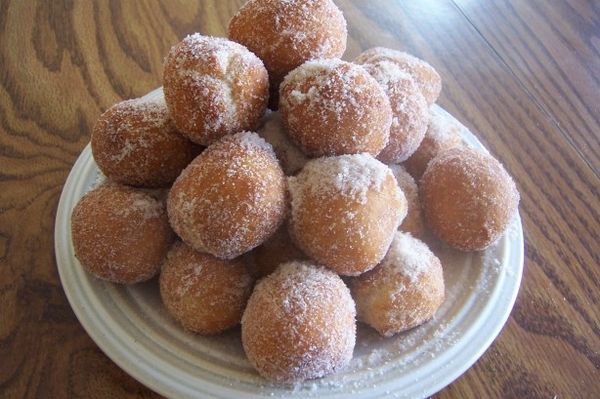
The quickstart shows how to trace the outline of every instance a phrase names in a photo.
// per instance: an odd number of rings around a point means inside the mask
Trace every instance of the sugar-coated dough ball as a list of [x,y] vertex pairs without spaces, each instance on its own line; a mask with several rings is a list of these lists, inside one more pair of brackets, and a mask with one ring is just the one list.
[[179,174],[199,152],[200,148],[178,133],[171,119],[163,98],[149,100],[138,98],[117,103],[101,115],[94,128],[91,138],[92,151],[96,162],[103,173],[115,182],[138,187],[165,187],[172,183]]
[[175,124],[179,130],[194,142],[204,145],[208,145],[223,136],[245,130],[256,129],[266,109],[269,89],[268,74],[261,60],[242,45],[222,38],[203,36],[197,33],[187,37],[171,49],[165,61],[163,80],[165,98]]
[[403,164],[409,173],[416,179],[420,179],[428,164],[436,155],[445,150],[459,146],[463,143],[460,134],[460,128],[458,124],[440,111],[435,111],[431,108],[430,112],[429,125],[422,141],[420,145],[410,158],[406,160]]
[[168,223],[164,203],[142,191],[112,183],[106,183],[83,196],[74,209],[71,217],[72,239],[76,257],[86,271],[98,278],[116,283],[131,284],[147,280],[157,274],[173,240],[174,235]]
[[[321,58],[338,58],[342,56],[346,47],[347,35],[346,22],[342,13],[332,0],[250,0],[243,5],[229,23],[228,38],[242,44],[262,59],[269,72],[272,96],[276,99],[280,83],[288,72],[310,59]],[[276,109],[277,101],[271,103]]]
[[483,250],[496,241],[505,231],[512,217],[518,211],[519,195],[514,182],[501,163],[491,156],[469,148],[454,148],[441,153],[430,162],[420,182],[420,196],[426,221],[434,234],[448,244],[460,250],[466,251]]
[[382,47],[375,47],[365,51],[358,56],[354,62],[361,64],[375,63],[379,61],[389,61],[394,63],[413,76],[416,83],[420,88],[423,95],[429,105],[433,104],[438,98],[442,88],[441,77],[431,65],[420,59],[407,53],[400,51]]
[[387,145],[392,121],[392,111],[388,97],[376,81],[363,67],[337,59],[320,59],[306,62],[288,74],[280,87],[280,110],[283,122],[291,139],[309,156],[337,155],[367,152],[375,157]]
[[415,181],[409,173],[400,165],[389,165],[397,181],[400,188],[403,192],[407,200],[407,214],[399,228],[399,230],[410,233],[416,237],[422,237],[425,232],[425,224],[422,213],[420,199],[419,201],[418,187]]
[[191,163],[176,180],[172,187],[167,201],[169,220],[174,230],[188,245],[201,252],[206,252],[223,259],[232,259],[258,246],[274,233],[283,221],[286,213],[286,183],[284,174],[275,156],[272,147],[255,133],[243,132],[225,137],[210,146]]
[[300,262],[290,262],[282,265],[272,274],[261,280],[256,286],[250,298],[242,319],[242,343],[248,359],[262,376],[273,381],[290,383],[326,376],[344,368],[350,361],[355,343],[356,326],[355,319],[355,306],[348,289],[340,277],[327,269]]
[[374,269],[352,280],[351,287],[353,297],[356,302],[358,319],[366,323],[377,330],[382,336],[390,336],[420,325],[431,319],[444,300],[445,294],[443,271],[440,261],[424,243],[407,233],[397,232],[388,252],[382,262]]
[[216,334],[238,325],[253,287],[253,279],[247,270],[245,265],[241,259],[227,260],[222,260],[208,254],[198,252],[182,242],[176,242],[170,250],[161,271],[160,278],[160,292],[163,303],[170,314],[187,330],[205,335]]
[[258,277],[264,277],[275,271],[280,264],[298,260],[308,259],[296,246],[291,239],[288,232],[288,227],[285,222],[269,239],[249,253],[248,260],[251,271]]
[[372,268],[381,261],[388,249],[394,234],[407,212],[407,202],[390,169],[385,165],[368,154],[355,154],[320,158],[309,161],[298,175],[288,179],[292,208],[290,223],[290,235],[301,250],[310,258],[342,275],[358,275]]
[[404,71],[397,65],[388,61],[379,61],[372,64],[365,64],[364,68],[375,78],[387,94],[390,101],[393,116],[388,145],[378,154],[378,159],[387,164],[394,164],[404,161],[415,152],[422,140],[427,129],[429,116],[427,103],[420,90],[414,81],[411,75]]
[[306,156],[289,138],[282,123],[280,113],[268,110],[264,118],[264,124],[258,129],[257,133],[273,146],[273,148],[285,174],[289,176],[297,173],[304,165],[309,160]]

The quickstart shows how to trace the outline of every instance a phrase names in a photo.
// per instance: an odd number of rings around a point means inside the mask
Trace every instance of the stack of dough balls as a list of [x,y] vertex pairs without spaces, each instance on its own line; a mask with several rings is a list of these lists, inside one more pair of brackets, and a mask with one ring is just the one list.
[[81,198],[71,215],[72,241],[80,265],[93,276],[113,283],[134,284],[158,277],[158,289],[167,313],[186,331],[203,335],[214,335],[241,325],[241,340],[249,362],[269,381],[291,383],[322,377],[343,369],[351,361],[356,339],[356,318],[386,337],[414,328],[432,319],[445,298],[443,265],[424,241],[439,239],[462,251],[482,250],[500,238],[517,209],[519,196],[514,183],[498,160],[462,145],[459,127],[433,106],[441,91],[441,78],[432,66],[404,52],[378,47],[363,52],[352,62],[342,61],[347,35],[345,18],[331,0],[249,0],[230,21],[227,39],[191,34],[172,47],[165,60],[162,93],[117,103],[101,115],[90,138],[94,159],[106,179]]

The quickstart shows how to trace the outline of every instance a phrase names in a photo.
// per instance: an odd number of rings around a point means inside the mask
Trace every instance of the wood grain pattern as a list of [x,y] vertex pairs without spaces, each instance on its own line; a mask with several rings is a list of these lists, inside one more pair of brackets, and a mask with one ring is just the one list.
[[561,132],[577,149],[594,170],[596,174],[600,173],[600,104],[597,99],[600,85],[600,3],[592,1],[565,1],[551,2],[538,0],[532,1],[521,0],[477,2],[461,0],[454,0],[456,4],[522,84],[525,89],[540,106]]
[[[385,1],[371,2],[340,0],[350,31],[347,60],[374,44],[404,49],[431,62],[445,80],[440,104],[469,126],[514,175],[522,196],[521,208],[526,238],[525,276],[517,304],[503,332],[486,353],[468,372],[435,397],[439,398],[490,397],[590,398],[600,396],[600,287],[598,142],[600,121],[598,79],[598,7],[585,0],[562,2],[467,2],[460,0]],[[223,36],[227,22],[243,1],[134,1],[63,2],[1,1],[0,9],[0,397],[20,398],[39,397],[157,397],[107,359],[86,334],[73,314],[61,288],[53,255],[53,223],[59,195],[70,168],[89,138],[89,132],[99,114],[116,101],[141,95],[160,85],[163,55],[185,34],[196,31]]]

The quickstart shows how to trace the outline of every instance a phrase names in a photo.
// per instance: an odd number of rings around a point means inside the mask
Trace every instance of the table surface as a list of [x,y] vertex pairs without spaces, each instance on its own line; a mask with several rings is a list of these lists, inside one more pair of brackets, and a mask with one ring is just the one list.
[[[519,186],[526,244],[526,261],[522,287],[510,319],[492,346],[470,370],[439,394],[437,398],[493,397],[561,398],[600,397],[600,194],[600,2],[589,0],[489,0],[337,1],[348,21],[349,36],[346,60],[375,45],[404,49],[430,62],[440,72],[445,86],[438,103],[466,124],[508,168]],[[243,1],[77,1],[4,1],[0,5],[0,396],[17,398],[79,396],[88,398],[157,396],[114,365],[88,337],[72,312],[60,284],[53,253],[53,226],[59,196],[70,168],[89,139],[91,129],[98,115],[118,100],[140,96],[161,84],[162,62],[170,46],[192,31],[224,37],[228,21]]]

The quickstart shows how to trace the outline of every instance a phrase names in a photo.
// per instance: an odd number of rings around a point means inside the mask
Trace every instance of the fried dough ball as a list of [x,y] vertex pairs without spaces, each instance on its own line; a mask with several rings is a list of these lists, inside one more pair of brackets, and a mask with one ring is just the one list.
[[205,335],[217,334],[238,325],[253,287],[253,280],[241,259],[227,260],[222,260],[207,254],[198,252],[182,242],[176,242],[170,250],[161,271],[160,278],[160,292],[163,303],[168,311],[186,330]]
[[403,164],[409,173],[416,179],[419,180],[426,169],[427,165],[436,155],[445,150],[459,146],[463,143],[460,134],[460,128],[458,124],[438,111],[430,110],[429,126],[420,145],[410,158],[406,160]]
[[410,233],[416,237],[422,237],[425,232],[425,224],[422,213],[420,199],[419,201],[418,187],[415,181],[409,173],[400,165],[389,165],[397,181],[400,188],[403,192],[407,200],[407,214],[399,228],[399,230]]
[[378,154],[378,159],[387,164],[396,164],[405,160],[415,152],[424,137],[428,123],[428,106],[419,88],[415,83],[411,75],[404,71],[397,65],[388,61],[379,61],[372,64],[365,64],[364,68],[375,78],[387,94],[390,102],[393,115],[388,145]]
[[187,167],[174,183],[167,200],[169,220],[176,233],[189,245],[199,251],[208,253],[222,259],[232,259],[258,246],[274,233],[283,221],[286,213],[286,184],[285,177],[271,146],[255,133],[242,132],[234,135],[227,136],[210,146]]
[[256,286],[250,298],[242,319],[242,343],[249,361],[263,377],[273,381],[290,383],[326,376],[344,368],[350,361],[355,343],[356,326],[355,319],[355,306],[348,289],[340,277],[327,269],[300,262],[290,262],[282,265],[272,274],[261,280]]
[[519,195],[514,182],[501,163],[491,156],[469,148],[454,148],[441,153],[430,162],[420,182],[420,196],[426,221],[435,235],[443,241],[459,250],[468,251],[483,250],[499,239],[506,229],[512,217],[518,211]]
[[279,112],[273,112],[268,110],[265,116],[263,126],[256,132],[270,144],[272,145],[278,159],[285,174],[289,176],[297,173],[304,165],[309,160],[304,154],[295,144],[291,142],[282,124],[281,116]]
[[280,110],[283,122],[291,139],[309,156],[337,155],[367,152],[375,157],[387,145],[392,118],[392,111],[388,97],[376,81],[363,67],[337,59],[320,59],[306,62],[288,74],[280,87]]
[[394,234],[407,212],[407,202],[390,169],[385,165],[368,154],[355,154],[321,158],[309,161],[297,176],[288,178],[288,183],[291,196],[292,212],[290,222],[290,233],[293,240],[308,257],[342,275],[354,276],[371,269],[381,261],[388,249]]
[[382,47],[374,47],[363,52],[353,61],[359,64],[366,64],[375,63],[379,61],[389,61],[396,64],[411,75],[420,89],[428,105],[435,103],[441,91],[442,87],[441,77],[431,65],[424,61],[407,53],[400,51]]
[[440,261],[429,249],[424,243],[407,233],[397,232],[389,251],[381,263],[374,269],[352,280],[351,289],[353,297],[356,302],[358,319],[373,327],[382,335],[388,337],[400,332],[416,327],[431,319],[443,302],[445,294],[443,271]]
[[131,284],[147,280],[157,274],[175,235],[168,224],[167,215],[163,203],[142,191],[112,183],[105,183],[82,197],[74,209],[71,218],[72,239],[76,257],[86,271],[98,278],[115,283]]
[[188,36],[179,43],[172,47],[165,61],[163,80],[165,99],[175,124],[179,130],[191,140],[202,145],[208,145],[223,136],[245,130],[256,129],[266,109],[268,98],[268,74],[261,60],[240,44],[221,38],[203,36],[197,33]]
[[277,110],[279,87],[286,74],[309,59],[322,58],[338,58],[342,56],[346,47],[347,36],[346,21],[341,11],[331,0],[250,0],[243,5],[229,23],[228,38],[242,44],[262,59],[269,73],[272,99],[269,106]]
[[303,260],[308,258],[295,246],[288,233],[288,226],[284,223],[269,239],[249,253],[249,264],[253,274],[257,277],[263,277],[270,274],[281,264],[296,260]]
[[91,145],[94,158],[100,169],[106,176],[119,183],[139,187],[165,187],[172,183],[179,174],[199,152],[200,148],[178,133],[171,119],[163,98],[149,100],[139,98],[120,102],[114,105],[101,115],[95,126],[91,136]]

